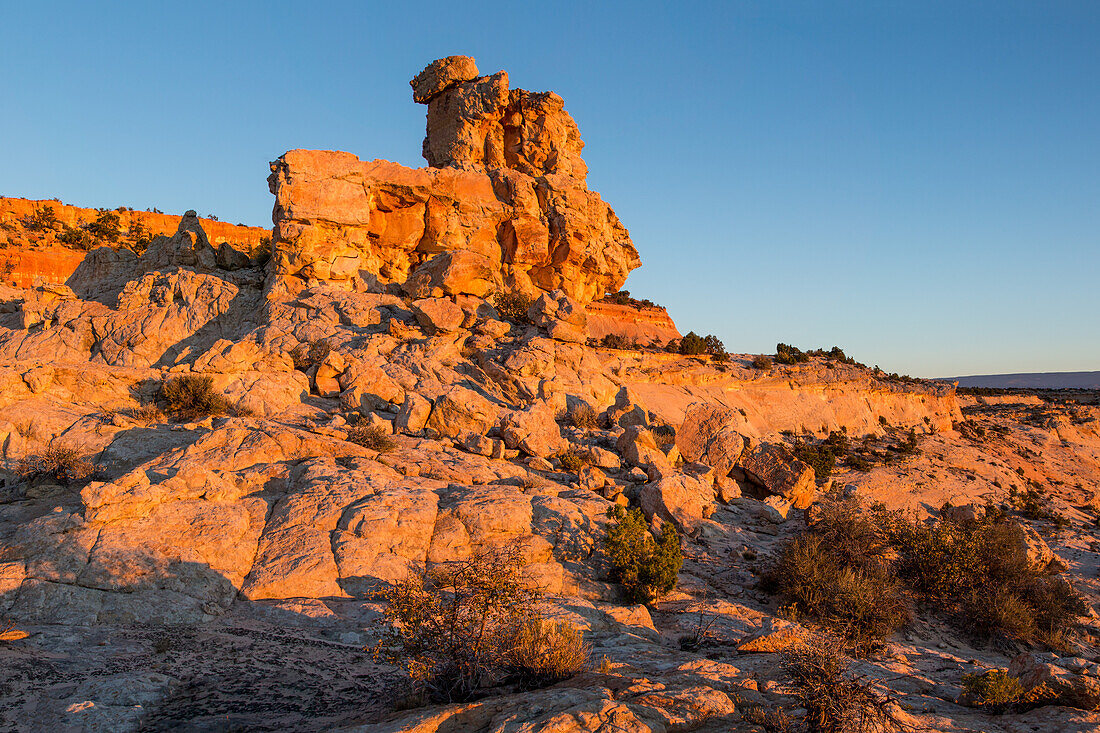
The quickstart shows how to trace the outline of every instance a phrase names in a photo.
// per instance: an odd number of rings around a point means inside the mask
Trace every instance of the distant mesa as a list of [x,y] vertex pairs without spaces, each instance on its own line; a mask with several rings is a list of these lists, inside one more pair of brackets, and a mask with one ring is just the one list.
[[957,381],[959,387],[974,388],[993,388],[1009,389],[1013,388],[1032,389],[1100,389],[1100,371],[1075,372],[1023,373],[984,375],[975,375],[951,378],[951,381]]
[[414,169],[383,160],[365,161],[347,152],[291,150],[272,163],[268,186],[275,196],[272,297],[294,293],[322,281],[357,290],[374,290],[396,284],[409,296],[484,295],[496,290],[515,289],[534,295],[558,289],[584,304],[620,289],[640,260],[626,228],[599,195],[587,188],[580,133],[559,95],[512,89],[505,71],[480,77],[473,58],[456,56],[435,60],[411,81],[414,101],[428,105],[423,154],[429,167]]

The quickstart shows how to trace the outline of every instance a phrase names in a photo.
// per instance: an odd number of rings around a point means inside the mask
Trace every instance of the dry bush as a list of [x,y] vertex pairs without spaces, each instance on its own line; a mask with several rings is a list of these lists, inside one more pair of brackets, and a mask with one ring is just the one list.
[[538,591],[522,578],[523,557],[515,545],[480,552],[468,560],[440,564],[416,573],[382,593],[388,603],[385,614],[386,629],[375,653],[380,657],[405,666],[413,682],[425,697],[438,701],[466,700],[480,689],[512,680],[531,685],[559,680],[580,670],[587,661],[587,648],[576,635],[554,625],[544,626],[537,609]]
[[889,635],[911,618],[911,613],[902,589],[891,576],[886,566],[877,565],[871,557],[855,557],[853,551],[830,544],[819,534],[808,532],[793,539],[785,545],[775,566],[771,568],[765,582],[766,587],[776,589],[787,605],[788,613],[796,617],[808,617],[857,642],[875,641]]
[[669,425],[661,424],[652,425],[650,429],[655,441],[656,445],[663,450],[675,444],[676,436],[675,428]]
[[567,623],[532,618],[516,627],[514,635],[508,642],[507,665],[525,686],[535,687],[560,681],[574,676],[588,666],[591,649],[583,640],[583,635],[577,628]]
[[893,702],[876,691],[871,683],[848,673],[848,660],[837,651],[839,645],[825,638],[815,638],[784,653],[784,670],[795,686],[795,693],[806,713],[802,721],[802,728],[810,733],[876,733],[903,729],[903,724],[892,710]]
[[570,473],[577,473],[588,464],[588,460],[584,452],[572,446],[556,456],[563,470]]
[[159,422],[165,417],[160,409],[154,404],[149,403],[147,404],[141,404],[136,407],[125,409],[122,413],[135,422],[142,424],[147,424]]
[[396,445],[391,435],[380,425],[356,424],[347,430],[347,440],[357,445],[380,452],[386,452],[394,449]]
[[195,374],[190,374],[177,377],[164,383],[161,388],[161,396],[165,402],[167,411],[174,414],[178,419],[187,420],[225,414],[230,408],[228,400],[221,394],[214,390],[212,377]]
[[575,427],[586,430],[598,429],[598,417],[594,408],[590,405],[586,403],[580,402],[573,407],[567,414],[568,423]]
[[520,291],[497,292],[492,299],[493,305],[503,319],[514,323],[529,323],[528,310],[533,301],[531,297]]
[[312,367],[320,364],[331,353],[332,347],[328,340],[318,339],[298,344],[290,353],[295,369],[303,372],[307,371]]
[[79,447],[52,443],[40,454],[24,458],[20,464],[20,473],[25,480],[31,481],[42,478],[50,478],[66,486],[86,481],[92,478],[99,468],[96,464],[84,457]]
[[772,368],[773,364],[771,357],[761,354],[754,357],[751,362],[751,366],[756,369],[763,370],[768,370]]
[[765,588],[782,596],[794,616],[805,616],[860,642],[879,640],[908,621],[910,597],[943,614],[948,621],[980,638],[995,639],[1007,637],[1021,642],[1063,647],[1078,618],[1088,613],[1087,605],[1064,577],[1045,575],[1029,567],[1021,527],[994,512],[964,524],[947,521],[928,523],[880,508],[865,511],[857,501],[847,501],[824,505],[808,531],[788,541],[765,578]]
[[675,587],[683,561],[677,532],[670,523],[664,526],[660,537],[655,539],[651,533],[640,509],[635,508],[628,512],[618,505],[608,509],[609,523],[604,545],[612,565],[613,578],[623,585],[628,599],[632,602],[649,602]]

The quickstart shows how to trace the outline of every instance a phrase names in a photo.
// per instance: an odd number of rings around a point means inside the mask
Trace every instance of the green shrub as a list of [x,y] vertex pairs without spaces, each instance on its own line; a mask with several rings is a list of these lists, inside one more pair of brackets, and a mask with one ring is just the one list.
[[166,404],[167,411],[174,414],[178,419],[186,420],[226,414],[230,407],[228,400],[221,394],[214,390],[212,377],[198,374],[191,374],[177,377],[163,384],[161,390],[161,396]]
[[628,599],[632,602],[649,602],[674,588],[683,562],[678,534],[671,524],[664,525],[660,538],[655,540],[649,530],[641,510],[636,508],[628,512],[616,505],[609,509],[608,515],[613,521],[609,524],[604,546],[610,558],[614,579],[623,585]]
[[808,362],[810,357],[799,349],[784,343],[778,343],[776,347],[776,354],[774,359],[775,363],[788,365],[792,364]]
[[621,290],[617,292],[604,295],[600,302],[631,307],[637,310],[654,309],[662,307],[647,299],[636,299],[630,296],[630,292],[626,290]]
[[706,353],[706,343],[704,338],[691,331],[680,339],[678,350],[681,355],[698,355]]
[[981,674],[967,674],[962,676],[962,686],[964,691],[975,697],[980,705],[989,707],[997,711],[1002,711],[1024,698],[1024,689],[1019,679],[1008,674],[1007,670],[993,669]]
[[348,428],[346,441],[381,453],[393,450],[396,445],[391,435],[380,425],[357,424]]
[[95,221],[84,225],[84,229],[93,237],[113,243],[118,242],[121,236],[120,217],[115,211],[101,211]]
[[56,236],[57,241],[73,249],[88,250],[92,248],[98,243],[95,238],[82,229],[63,224],[63,230]]
[[24,217],[23,222],[25,228],[31,231],[40,232],[49,231],[57,228],[59,222],[56,216],[54,207],[49,205],[34,209],[34,213]]
[[52,443],[39,454],[24,458],[20,464],[20,473],[25,480],[31,481],[43,478],[48,478],[67,486],[87,481],[99,470],[99,466],[84,457],[82,450],[75,446]]
[[533,301],[531,297],[520,291],[504,291],[496,293],[493,298],[493,303],[498,312],[503,319],[515,323],[529,323],[528,310]]
[[600,342],[601,347],[623,350],[637,350],[639,347],[636,342],[624,336],[618,334],[610,333],[604,336]]

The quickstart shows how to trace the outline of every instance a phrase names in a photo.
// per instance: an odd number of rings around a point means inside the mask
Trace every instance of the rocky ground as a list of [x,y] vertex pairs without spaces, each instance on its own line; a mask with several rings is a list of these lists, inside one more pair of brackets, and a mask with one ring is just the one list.
[[[1001,502],[1028,531],[1030,553],[1059,563],[1091,606],[1097,602],[1097,494],[1100,483],[1100,408],[1028,398],[958,397],[950,385],[913,381],[821,355],[793,365],[756,365],[750,355],[681,355],[662,346],[678,334],[664,312],[637,315],[584,301],[620,287],[636,256],[623,229],[608,268],[585,255],[521,261],[464,260],[483,230],[496,231],[517,252],[517,221],[557,220],[538,237],[622,227],[584,185],[574,123],[561,121],[560,99],[507,93],[507,77],[478,77],[471,63],[442,60],[413,81],[416,94],[427,102],[436,163],[469,166],[467,138],[526,141],[499,153],[518,173],[497,203],[422,230],[413,250],[398,236],[372,251],[366,231],[380,210],[392,235],[405,205],[427,216],[440,199],[393,167],[381,183],[367,181],[380,167],[345,160],[369,211],[341,222],[306,215],[320,191],[338,190],[326,171],[288,175],[308,154],[281,159],[272,178],[277,197],[275,254],[265,266],[214,247],[195,216],[184,216],[175,235],[154,237],[144,255],[106,246],[89,253],[66,283],[0,289],[0,616],[13,626],[0,639],[0,726],[16,730],[708,731],[767,730],[765,711],[803,715],[782,654],[817,631],[811,623],[792,622],[759,582],[782,543],[801,533],[820,505],[847,496],[931,516]],[[545,614],[581,630],[592,651],[586,671],[543,690],[490,689],[471,702],[434,706],[409,698],[403,671],[371,656],[384,606],[379,593],[420,567],[448,563],[503,544],[520,549],[526,580],[542,589]],[[1091,731],[1100,726],[1096,612],[1089,611],[1064,649],[1053,652],[1002,641],[982,645],[925,613],[850,666],[893,701],[893,716],[916,731]],[[675,526],[685,560],[675,589],[648,606],[625,603],[603,549],[610,507],[639,507],[652,527]],[[963,703],[962,675],[995,668],[1078,692],[1074,707],[1055,704],[1000,714]],[[206,377],[219,403],[199,415],[171,409],[165,387],[188,375]],[[486,118],[451,120],[438,95],[487,95],[499,105]],[[847,435],[847,454],[829,476],[805,453],[832,434]],[[461,204],[450,167],[423,174]],[[1043,512],[1019,512],[1015,501],[1040,486]],[[498,294],[514,287],[531,295],[524,308],[505,308]],[[525,181],[541,192],[524,212],[513,208]],[[591,332],[622,336],[610,349]],[[349,211],[335,194],[324,210]],[[467,249],[447,249],[464,230]],[[572,294],[553,286],[571,278]],[[588,201],[585,215],[567,201]]]

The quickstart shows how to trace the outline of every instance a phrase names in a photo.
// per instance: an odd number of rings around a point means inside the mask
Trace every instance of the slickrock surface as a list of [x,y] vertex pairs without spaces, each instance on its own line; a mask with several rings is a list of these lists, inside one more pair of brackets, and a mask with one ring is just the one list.
[[[213,244],[199,219],[187,215],[141,257],[107,248],[92,251],[66,285],[0,289],[0,613],[30,636],[0,644],[0,728],[19,730],[327,730],[435,732],[763,730],[749,719],[752,706],[796,708],[778,656],[811,628],[787,619],[758,581],[780,543],[797,534],[827,490],[935,515],[946,500],[961,512],[1040,481],[1070,522],[1058,531],[1046,520],[1023,521],[1035,563],[1062,562],[1090,604],[1100,596],[1100,556],[1093,536],[1100,481],[1100,407],[958,398],[952,385],[903,382],[865,368],[823,360],[757,370],[745,354],[724,362],[657,351],[597,347],[595,321],[608,311],[585,300],[626,277],[622,262],[575,264],[590,282],[579,293],[552,274],[520,322],[505,321],[487,296],[521,271],[502,260],[482,269],[469,242],[500,243],[483,212],[510,222],[495,183],[584,186],[576,167],[557,173],[522,145],[530,171],[485,167],[456,143],[444,147],[448,167],[412,170],[339,153],[289,152],[275,168],[279,239],[273,265],[264,269]],[[553,617],[581,629],[592,648],[592,669],[545,690],[494,689],[473,702],[404,709],[399,671],[364,651],[377,638],[382,589],[418,567],[455,560],[514,543]],[[1013,666],[1029,679],[1087,693],[1097,680],[1095,613],[1071,653],[1035,659],[1007,646],[978,647],[939,622],[917,621],[852,667],[898,699],[898,714],[916,729],[943,731],[1096,730],[1100,714],[1056,705],[1004,716],[962,704],[962,674]],[[625,604],[602,545],[609,507],[640,507],[654,529],[670,522],[680,530],[685,563],[675,590],[649,607]],[[509,93],[475,119],[466,107],[503,79],[478,77],[471,60],[433,63],[413,84],[416,97],[487,138],[524,122],[532,95]],[[795,439],[841,431],[872,446],[912,433],[922,451],[863,471],[841,466],[828,481],[790,453]],[[226,414],[193,421],[169,419],[154,410],[164,381],[186,374],[206,375],[231,406]],[[99,466],[95,475],[70,482],[24,476],[21,462],[52,447],[67,446]],[[393,449],[379,452],[346,440],[356,421],[391,435]],[[425,251],[416,232],[443,199],[447,213]],[[564,166],[576,148],[547,121],[548,144]],[[569,415],[585,405],[597,422],[574,426]],[[580,471],[566,470],[566,449],[588,462]],[[676,329],[653,312],[653,333]]]
[[415,98],[429,106],[424,152],[429,168],[412,169],[382,160],[363,161],[348,152],[291,150],[272,163],[268,186],[275,196],[274,292],[292,294],[322,281],[355,290],[374,291],[384,284],[399,283],[410,296],[481,295],[505,287],[530,292],[560,289],[583,304],[619,289],[640,260],[627,232],[609,206],[587,186],[578,128],[556,94],[511,89],[505,72],[478,78],[472,58],[452,57],[433,63],[412,82]]

